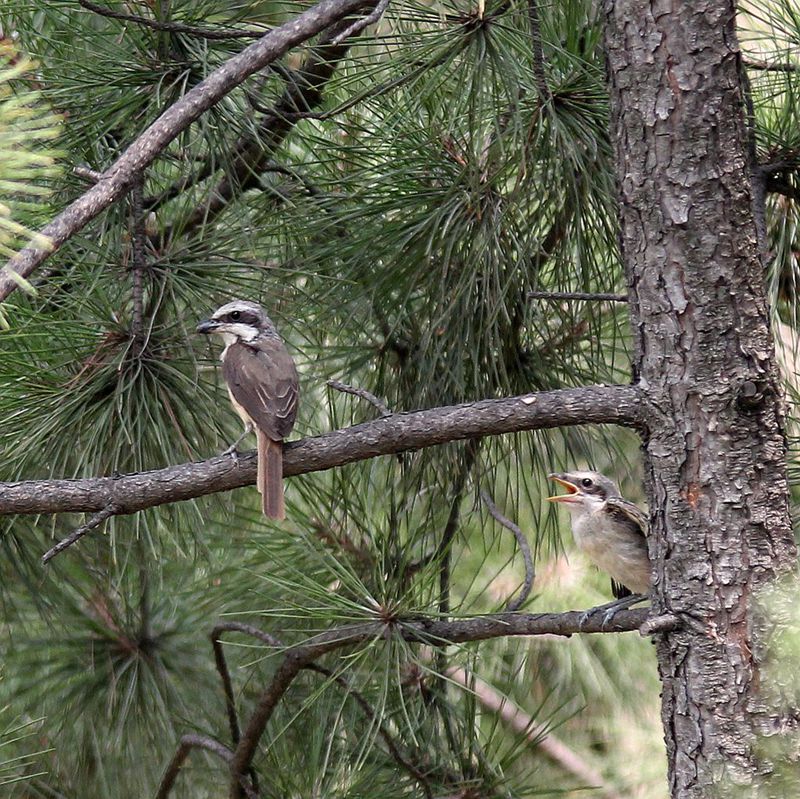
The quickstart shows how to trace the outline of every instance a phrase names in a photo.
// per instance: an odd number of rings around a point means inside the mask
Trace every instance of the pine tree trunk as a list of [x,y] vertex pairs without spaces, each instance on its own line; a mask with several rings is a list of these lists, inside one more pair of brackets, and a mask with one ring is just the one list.
[[606,3],[606,40],[621,216],[621,246],[630,288],[631,321],[635,340],[634,373],[650,399],[645,446],[652,513],[651,553],[656,565],[655,608],[685,614],[688,624],[659,641],[658,656],[663,688],[663,716],[672,799],[713,796],[712,785],[726,795],[730,783],[751,784],[768,766],[758,763],[752,747],[769,714],[758,694],[759,670],[753,637],[753,596],[779,572],[793,565],[795,554],[788,513],[782,407],[752,204],[734,5],[724,0],[672,4],[630,0]]

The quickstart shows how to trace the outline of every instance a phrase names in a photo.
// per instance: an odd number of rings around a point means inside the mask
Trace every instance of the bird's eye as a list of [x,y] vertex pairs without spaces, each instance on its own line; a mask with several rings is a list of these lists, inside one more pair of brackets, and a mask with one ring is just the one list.
[[593,485],[593,482],[591,478],[586,477],[581,480],[582,487],[589,488]]
[[237,310],[233,310],[235,311],[230,312],[230,317],[232,321],[236,321],[240,320],[241,312]]

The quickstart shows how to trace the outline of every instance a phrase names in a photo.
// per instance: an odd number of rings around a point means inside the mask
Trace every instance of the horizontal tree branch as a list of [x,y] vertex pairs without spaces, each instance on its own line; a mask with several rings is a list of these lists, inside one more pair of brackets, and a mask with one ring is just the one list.
[[792,62],[769,62],[761,60],[744,57],[743,64],[748,68],[760,71],[783,72],[788,73],[800,71],[800,64]]
[[[12,257],[0,272],[0,301],[5,300],[20,284],[9,270],[24,278],[29,277],[44,260],[93,219],[126,193],[136,179],[179,134],[248,77],[280,57],[291,48],[307,40],[350,14],[375,4],[367,0],[323,0],[288,22],[268,32],[264,36],[224,63],[170,107],[135,140],[112,166],[104,173],[100,180],[39,231],[37,240]],[[49,246],[42,246],[41,235],[46,238]]]
[[231,772],[230,795],[235,799],[242,796],[244,776],[250,767],[260,739],[278,703],[300,671],[322,656],[335,650],[382,638],[399,638],[409,642],[437,647],[510,636],[551,635],[569,636],[575,633],[612,633],[638,630],[647,619],[650,609],[620,611],[605,625],[603,613],[587,614],[579,611],[551,614],[504,613],[454,620],[438,620],[426,618],[405,621],[400,619],[390,623],[375,621],[335,628],[314,636],[305,642],[287,648],[270,682],[262,693],[234,752],[230,767]]
[[628,301],[627,295],[614,293],[577,292],[529,291],[526,295],[528,299],[540,299],[550,301],[569,301],[573,300],[584,301],[606,301],[624,303]]
[[[284,450],[284,476],[291,476],[325,470],[383,455],[389,455],[472,438],[563,426],[610,423],[637,428],[641,423],[639,390],[633,386],[599,385],[537,393],[509,398],[484,400],[465,404],[401,413],[286,444]],[[151,471],[118,476],[74,479],[51,479],[0,483],[0,515],[75,512],[97,512],[112,505],[116,515],[124,515],[168,503],[182,501],[254,484],[256,477],[256,459],[254,451],[239,455],[238,463],[229,456],[218,456],[202,462],[187,463]]]

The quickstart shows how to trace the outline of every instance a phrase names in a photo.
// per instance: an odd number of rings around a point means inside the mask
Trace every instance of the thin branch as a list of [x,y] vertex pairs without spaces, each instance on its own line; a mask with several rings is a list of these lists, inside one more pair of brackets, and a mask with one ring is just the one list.
[[[103,175],[102,179],[72,203],[41,230],[37,239],[12,257],[0,273],[0,301],[4,300],[20,285],[8,271],[27,278],[53,253],[103,211],[123,196],[135,180],[166,148],[183,131],[248,77],[280,57],[290,49],[317,34],[352,13],[370,4],[368,0],[321,0],[318,4],[271,31],[220,66],[170,107],[133,142],[120,157]],[[41,246],[42,236],[48,241],[48,246]]]
[[368,26],[379,21],[388,7],[390,0],[379,0],[378,4],[368,15],[353,23],[344,30],[333,37],[330,43],[335,46],[340,44],[349,37],[356,36]]
[[209,40],[250,39],[263,37],[269,30],[255,31],[247,31],[231,29],[213,30],[175,22],[164,22],[114,10],[87,0],[78,0],[79,5],[92,12],[105,17],[130,22],[159,31],[184,34]]
[[95,184],[101,180],[103,176],[103,173],[92,169],[86,166],[76,166],[72,168],[72,173],[90,183]]
[[[156,795],[156,799],[166,799],[169,795],[184,763],[192,749],[202,749],[218,757],[230,765],[233,754],[228,748],[211,737],[197,734],[189,734],[182,736],[177,749],[163,776]],[[243,779],[244,784],[241,786],[248,799],[257,799],[257,795]]]
[[537,0],[528,0],[528,11],[533,53],[533,67],[534,77],[540,97],[543,102],[551,102],[552,94],[548,84],[544,63],[543,47]]
[[131,192],[132,231],[131,241],[132,251],[131,265],[132,269],[132,287],[131,291],[132,307],[131,332],[135,348],[140,352],[144,344],[144,274],[147,267],[146,256],[147,235],[145,229],[145,213],[143,209],[143,179],[141,178],[134,183]]
[[240,622],[231,621],[218,623],[211,631],[210,636],[216,667],[221,679],[225,696],[227,712],[232,743],[235,747],[240,739],[240,732],[233,691],[233,686],[222,646],[221,635],[225,632],[240,632],[257,638],[267,645],[276,648],[282,648],[283,644],[277,639],[252,625]]
[[[475,463],[480,445],[480,439],[473,439],[467,442],[463,452],[463,459],[459,465],[458,471],[453,485],[450,512],[437,551],[437,555],[440,559],[439,592],[439,613],[445,618],[450,612],[451,547],[459,524],[461,504],[467,479]],[[444,664],[440,663],[440,671],[444,671]]]
[[575,292],[559,292],[537,291],[531,291],[526,293],[527,299],[538,299],[550,301],[569,301],[573,300],[592,301],[606,301],[624,303],[628,301],[627,295],[623,294],[607,293]]
[[517,597],[508,603],[506,610],[510,612],[518,610],[529,596],[532,589],[535,575],[533,560],[530,546],[525,535],[519,527],[500,512],[486,490],[481,490],[480,495],[490,515],[501,525],[513,533],[523,557],[525,569],[525,577],[522,589]]
[[498,714],[502,720],[516,732],[523,736],[563,769],[583,782],[586,786],[599,788],[601,795],[609,799],[621,799],[620,794],[604,784],[603,777],[572,749],[551,733],[546,725],[536,723],[533,718],[483,680],[459,667],[451,667],[447,672],[448,676],[474,694],[482,706]]
[[231,764],[231,796],[235,799],[242,797],[242,778],[249,768],[263,733],[277,705],[300,671],[319,658],[332,651],[370,641],[398,637],[408,642],[437,647],[509,636],[552,635],[569,636],[576,633],[611,633],[637,630],[647,618],[650,609],[622,610],[605,626],[602,614],[587,615],[578,611],[556,614],[503,613],[450,621],[434,619],[397,620],[390,624],[376,621],[336,628],[314,636],[305,642],[288,648],[271,681],[261,695],[237,746]]
[[[563,426],[591,424],[615,424],[636,428],[643,426],[640,392],[636,386],[612,385],[559,390],[411,412],[401,413],[286,444],[284,451],[284,475],[291,476],[325,470],[383,455],[391,455],[471,438]],[[111,477],[36,480],[0,483],[0,515],[98,511],[113,505],[116,513],[123,515],[168,503],[182,501],[254,484],[256,476],[255,452],[240,453],[238,465],[229,457],[217,456],[205,461],[177,465],[151,471]]]
[[[250,624],[234,621],[218,623],[212,630],[210,636],[216,667],[222,683],[225,699],[232,745],[237,746],[240,739],[240,731],[232,682],[221,639],[222,632],[240,632],[257,638],[270,647],[283,648],[283,644],[277,639]],[[251,767],[248,771],[254,794],[258,795],[259,787],[258,778],[255,769]]]
[[366,389],[350,386],[339,381],[331,379],[326,381],[326,385],[338,391],[356,396],[365,400],[376,408],[382,418],[386,418],[392,415],[392,412],[384,402]]
[[78,528],[68,536],[60,541],[43,555],[41,559],[43,564],[47,563],[58,554],[74,544],[85,535],[100,525],[107,519],[119,513],[117,507],[111,503],[92,516],[88,522]]
[[[472,439],[466,443],[453,485],[448,517],[436,553],[439,563],[439,587],[438,610],[441,618],[447,618],[451,612],[450,597],[452,562],[452,544],[459,526],[461,505],[467,480],[474,466],[480,447],[480,439]],[[445,683],[441,678],[438,682],[438,688],[433,695],[447,732],[449,742],[455,752],[455,747],[446,707],[444,705]],[[442,647],[437,651],[436,668],[439,674],[443,674],[447,666],[447,647]]]
[[761,71],[777,72],[792,73],[800,71],[800,64],[788,62],[779,63],[747,58],[743,58],[742,63],[748,68]]

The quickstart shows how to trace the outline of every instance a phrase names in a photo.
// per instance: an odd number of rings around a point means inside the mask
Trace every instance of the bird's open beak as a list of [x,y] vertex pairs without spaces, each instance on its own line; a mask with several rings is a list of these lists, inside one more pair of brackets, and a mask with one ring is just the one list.
[[214,320],[209,319],[200,321],[196,327],[196,333],[208,334],[214,332],[220,325],[220,323]]
[[578,487],[571,482],[565,479],[563,475],[555,474],[551,474],[547,477],[567,490],[567,494],[553,496],[547,497],[547,501],[567,503],[581,501],[578,492]]

